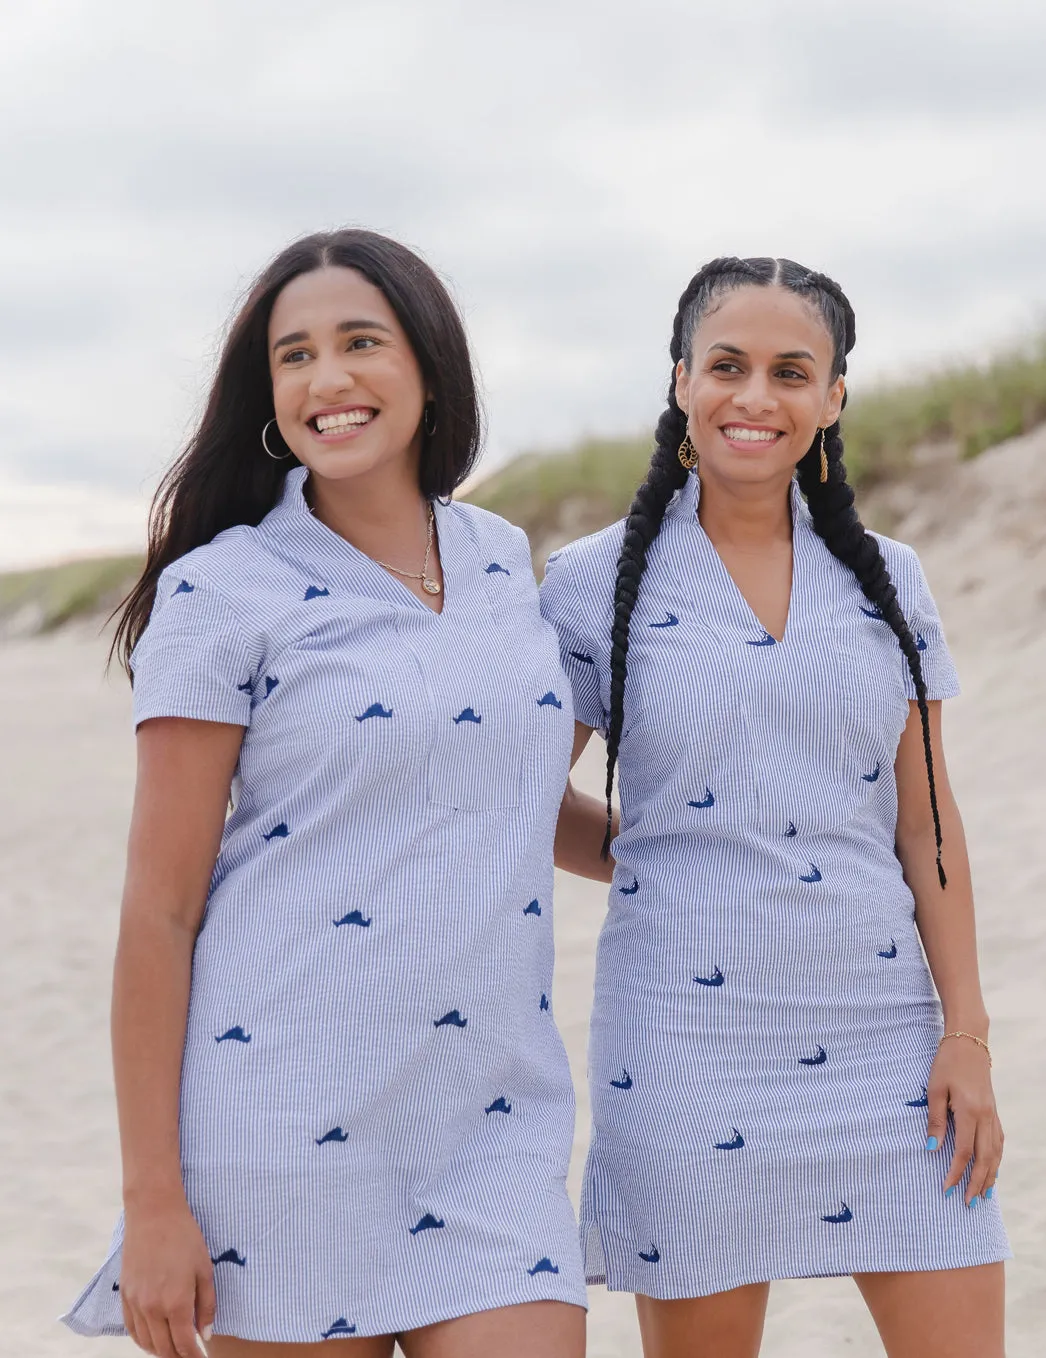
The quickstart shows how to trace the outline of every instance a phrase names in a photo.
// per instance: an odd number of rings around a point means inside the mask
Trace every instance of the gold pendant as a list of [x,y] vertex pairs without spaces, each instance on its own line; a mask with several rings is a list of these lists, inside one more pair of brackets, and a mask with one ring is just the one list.
[[424,590],[431,595],[438,595],[441,591],[441,586],[439,582],[434,579],[424,578],[422,584]]

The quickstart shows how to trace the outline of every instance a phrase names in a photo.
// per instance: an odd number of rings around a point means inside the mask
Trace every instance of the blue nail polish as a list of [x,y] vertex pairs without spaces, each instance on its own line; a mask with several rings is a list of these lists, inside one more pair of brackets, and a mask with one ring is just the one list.
[[926,1151],[935,1151],[938,1146],[938,1139],[934,1136],[930,1135],[927,1139],[925,1147]]
[[975,1196],[968,1205],[971,1209],[977,1206],[979,1201],[979,1197]]
[[994,1186],[991,1186],[986,1189],[984,1196],[986,1200],[990,1200],[993,1196],[994,1192]]
[[956,1189],[955,1184],[947,1189],[944,1195],[946,1199],[951,1197],[955,1193]]

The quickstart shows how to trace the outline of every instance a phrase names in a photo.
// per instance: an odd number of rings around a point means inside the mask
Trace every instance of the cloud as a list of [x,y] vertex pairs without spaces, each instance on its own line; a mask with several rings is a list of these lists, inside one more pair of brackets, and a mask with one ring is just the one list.
[[987,12],[922,0],[845,8],[819,0],[706,11],[683,0],[534,1],[512,9],[471,0],[383,0],[381,6],[305,0],[291,8],[268,0],[187,0],[166,12],[120,0],[40,0],[8,18],[0,61],[0,117],[17,132],[0,145],[0,466],[24,476],[136,486],[153,477],[186,435],[226,316],[255,270],[294,235],[346,222],[369,225],[413,244],[448,278],[463,308],[489,395],[493,455],[565,442],[586,431],[632,431],[656,419],[667,375],[667,340],[677,296],[701,261],[719,252],[788,254],[836,275],[852,294],[860,318],[854,382],[977,346],[1024,326],[1046,293],[1041,253],[1046,197],[1037,169],[1046,122],[1046,94],[1035,63],[1046,29],[1042,7],[1002,0]]

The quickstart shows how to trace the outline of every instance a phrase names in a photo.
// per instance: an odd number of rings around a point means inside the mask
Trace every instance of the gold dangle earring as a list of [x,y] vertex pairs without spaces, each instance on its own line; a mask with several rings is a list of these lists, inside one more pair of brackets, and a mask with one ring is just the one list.
[[825,445],[825,437],[826,431],[823,426],[820,431],[821,436],[820,441],[820,482],[825,485],[828,480],[828,460]]
[[699,454],[690,437],[689,428],[678,450],[678,457],[681,464],[688,471],[698,466],[699,460]]

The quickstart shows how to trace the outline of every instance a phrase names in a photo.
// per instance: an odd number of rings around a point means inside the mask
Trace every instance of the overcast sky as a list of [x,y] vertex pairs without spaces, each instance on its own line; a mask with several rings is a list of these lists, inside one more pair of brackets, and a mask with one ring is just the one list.
[[0,476],[129,490],[150,486],[185,434],[202,395],[218,335],[240,291],[269,256],[297,234],[345,223],[373,226],[417,247],[448,279],[464,311],[487,392],[492,456],[563,444],[589,431],[629,433],[653,424],[668,374],[667,340],[678,294],[701,262],[718,253],[789,255],[838,277],[856,306],[859,340],[850,371],[855,386],[956,355],[979,355],[1046,315],[1046,6],[1039,0],[748,1],[734,5],[672,0],[366,0],[183,0],[159,7],[137,0],[0,0]]

